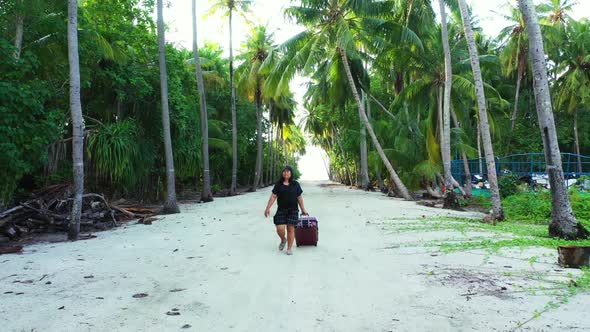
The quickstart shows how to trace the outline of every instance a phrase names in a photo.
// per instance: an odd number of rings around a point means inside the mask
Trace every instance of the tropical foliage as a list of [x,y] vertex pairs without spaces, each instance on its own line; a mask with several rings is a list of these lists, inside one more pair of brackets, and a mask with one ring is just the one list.
[[[270,27],[253,25],[246,42],[225,58],[223,44],[206,43],[198,51],[207,102],[211,187],[216,191],[232,187],[232,173],[236,172],[238,186],[254,188],[274,181],[281,164],[296,164],[298,155],[305,151],[306,137],[329,153],[331,179],[360,186],[363,172],[368,173],[369,185],[408,198],[411,192],[424,191],[437,197],[445,183],[442,156],[445,135],[450,136],[451,159],[483,158],[484,149],[475,81],[459,3],[451,0],[444,1],[447,11],[447,30],[452,76],[450,99],[444,91],[446,75],[442,26],[434,11],[435,2],[426,0],[404,1],[301,0],[292,2],[285,10],[285,17],[304,29],[283,43],[276,43]],[[79,2],[79,47],[83,113],[86,127],[85,154],[86,189],[143,200],[163,200],[167,194],[158,62],[158,47],[153,0],[84,0]],[[63,0],[36,1],[25,9],[19,0],[0,0],[0,147],[1,205],[9,205],[22,193],[48,183],[71,180],[71,148],[72,126],[69,118],[67,36],[67,8]],[[483,13],[470,13],[483,84],[493,150],[496,156],[542,151],[530,60],[529,31],[519,7],[508,5],[493,15],[502,15],[506,24],[497,37],[484,34],[476,19]],[[590,155],[590,20],[571,18],[572,0],[545,0],[538,8],[549,66],[549,82],[554,109],[560,151]],[[201,120],[193,51],[167,43],[166,56],[171,135],[178,192],[202,188]],[[252,22],[251,1],[214,1],[209,15],[220,14]],[[303,100],[295,100],[291,82],[297,75],[308,78]],[[296,108],[306,109],[303,123],[295,123]],[[450,109],[450,130],[445,128],[446,102]],[[199,38],[207,39],[206,27]],[[361,150],[366,141],[366,160]]]

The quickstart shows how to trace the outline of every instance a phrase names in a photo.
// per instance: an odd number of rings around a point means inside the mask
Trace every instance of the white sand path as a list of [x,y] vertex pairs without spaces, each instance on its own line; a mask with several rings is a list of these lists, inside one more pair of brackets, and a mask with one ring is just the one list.
[[[315,183],[302,183],[306,208],[320,220],[320,241],[318,247],[295,248],[293,257],[277,251],[278,241],[270,218],[264,219],[262,214],[271,189],[229,198],[217,199],[212,203],[181,205],[182,213],[165,217],[151,225],[130,224],[112,231],[98,233],[97,239],[72,243],[40,244],[27,247],[23,255],[0,255],[0,331],[456,331],[506,331],[531,318],[535,310],[541,310],[552,297],[525,293],[498,294],[493,291],[505,285],[508,293],[519,283],[526,285],[528,280],[503,279],[497,275],[504,270],[515,272],[546,271],[561,279],[568,271],[562,271],[554,264],[553,249],[535,249],[534,254],[548,256],[533,264],[526,262],[527,252],[515,252],[514,257],[486,256],[480,251],[463,252],[445,255],[435,252],[436,248],[419,246],[422,242],[456,236],[472,236],[448,231],[390,233],[390,226],[406,222],[390,218],[420,219],[424,216],[469,216],[474,214],[433,209],[372,193],[332,186],[322,187]],[[572,298],[569,303],[547,313],[525,325],[524,329],[539,331],[590,330],[590,295],[582,294]],[[466,273],[469,277],[453,278],[457,271]],[[136,293],[148,293],[146,298],[132,298]],[[165,314],[174,309],[181,314],[176,316]],[[470,286],[475,277],[484,281]]]

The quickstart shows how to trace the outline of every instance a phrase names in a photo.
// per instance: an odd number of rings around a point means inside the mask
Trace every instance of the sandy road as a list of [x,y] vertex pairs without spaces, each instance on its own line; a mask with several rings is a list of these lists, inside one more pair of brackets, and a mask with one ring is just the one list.
[[[447,231],[390,233],[391,225],[413,219],[442,215],[467,217],[468,213],[441,211],[386,197],[378,193],[367,193],[338,186],[321,186],[317,183],[302,183],[306,208],[320,220],[320,241],[318,247],[295,248],[293,257],[277,251],[278,239],[274,233],[271,218],[264,219],[263,212],[270,189],[204,204],[182,205],[182,214],[167,216],[151,225],[130,225],[111,231],[99,233],[97,239],[73,243],[41,244],[28,247],[23,255],[0,255],[0,331],[343,331],[505,331],[528,319],[552,298],[548,296],[534,296],[523,293],[499,294],[493,289],[528,282],[497,277],[499,272],[509,266],[510,271],[553,271],[558,269],[549,258],[532,264],[516,256],[486,257],[477,251],[445,255],[435,252],[435,248],[422,248],[419,243],[458,235]],[[554,331],[569,330],[590,330],[590,320],[587,315],[590,295],[578,295],[570,303],[547,313],[525,325],[525,329]],[[467,272],[466,280],[455,278],[457,271]],[[133,298],[137,293],[147,293],[145,298]],[[476,279],[481,281],[475,289],[470,283]],[[553,252],[539,248],[538,254]]]

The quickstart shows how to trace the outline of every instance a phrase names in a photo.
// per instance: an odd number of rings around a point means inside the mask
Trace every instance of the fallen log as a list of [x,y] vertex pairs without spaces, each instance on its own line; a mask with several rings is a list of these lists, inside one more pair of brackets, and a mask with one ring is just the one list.
[[18,253],[22,252],[23,246],[21,245],[12,245],[10,246],[0,246],[0,254]]
[[12,208],[4,211],[2,212],[0,212],[0,219],[4,219],[5,218],[11,214],[12,214],[18,211],[22,210],[23,207],[21,206],[16,206]]
[[112,208],[122,213],[128,217],[131,218],[135,218],[135,214],[131,212],[124,208],[116,206],[112,206]]
[[[39,233],[43,232],[66,231],[69,226],[73,201],[73,192],[71,186],[66,184],[59,184],[43,188],[32,193],[30,198],[7,210],[0,212],[0,234],[5,236],[12,240],[16,240],[27,234]],[[123,206],[111,205],[103,195],[94,193],[83,194],[81,224],[85,231],[102,230],[118,226],[118,221],[140,218],[148,223],[152,221],[151,217],[159,213],[159,209],[150,207],[144,207],[130,204],[124,200],[117,201],[127,205]]]

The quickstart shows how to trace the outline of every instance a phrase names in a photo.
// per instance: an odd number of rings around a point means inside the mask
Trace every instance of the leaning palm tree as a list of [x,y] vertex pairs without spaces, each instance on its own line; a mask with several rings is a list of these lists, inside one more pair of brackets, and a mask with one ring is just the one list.
[[503,65],[503,69],[506,76],[510,76],[516,70],[516,84],[513,110],[511,120],[511,130],[515,129],[518,112],[518,108],[521,84],[527,69],[528,63],[528,35],[522,14],[513,6],[509,5],[511,15],[504,15],[504,17],[510,24],[502,29],[499,35],[499,39],[505,40],[505,44],[500,54]]
[[253,99],[255,103],[257,116],[257,156],[256,160],[254,182],[251,190],[256,192],[256,188],[261,184],[262,175],[263,155],[262,119],[263,98],[267,97],[264,88],[266,75],[264,75],[261,69],[264,62],[273,48],[273,37],[272,33],[268,33],[266,26],[258,26],[253,28],[250,38],[246,41],[244,51],[239,57],[244,62],[236,69],[236,75],[238,79],[238,86],[241,92],[245,93],[249,99]]
[[385,153],[369,121],[363,104],[360,97],[358,86],[359,79],[352,74],[351,66],[358,66],[361,58],[355,42],[362,43],[371,40],[370,36],[378,32],[386,31],[385,37],[390,38],[389,42],[413,42],[419,45],[419,39],[412,31],[396,23],[379,18],[375,15],[390,10],[390,3],[382,2],[356,1],[352,2],[343,0],[323,1],[302,1],[302,6],[292,6],[286,10],[287,15],[299,23],[305,26],[306,30],[284,43],[281,48],[285,53],[284,59],[277,64],[274,74],[266,81],[278,91],[285,88],[296,72],[309,74],[315,70],[318,64],[323,62],[327,58],[332,59],[339,58],[339,63],[344,72],[344,77],[350,86],[358,110],[359,116],[380,156],[389,172],[398,192],[407,200],[413,199],[407,188],[401,180]]
[[210,10],[211,13],[221,10],[225,11],[225,15],[227,15],[229,19],[229,60],[230,78],[231,100],[232,128],[232,178],[229,195],[233,195],[237,194],[237,172],[238,162],[237,139],[237,126],[236,103],[236,91],[234,81],[233,54],[233,37],[232,20],[234,11],[236,11],[243,16],[247,11],[252,1],[250,0],[216,0]]
[[193,53],[197,83],[199,92],[201,124],[202,145],[203,165],[203,188],[201,196],[201,200],[205,202],[213,201],[210,178],[209,151],[209,146],[208,123],[206,97],[203,79],[203,74],[200,59],[197,38],[197,25],[196,4],[196,0],[192,0],[193,49]]
[[471,25],[471,15],[467,6],[464,0],[458,0],[469,53],[474,78],[478,109],[479,111],[479,125],[483,143],[488,174],[488,179],[492,196],[492,206],[493,210],[492,217],[497,220],[504,220],[503,210],[500,198],[498,183],[497,178],[495,160],[491,137],[487,111],[487,105],[479,59],[478,50],[475,41],[473,29]]
[[72,124],[72,148],[73,166],[74,196],[69,227],[68,236],[68,240],[77,240],[79,232],[82,207],[82,200],[84,188],[84,167],[83,154],[84,144],[83,140],[84,136],[84,125],[80,95],[80,70],[78,48],[78,2],[75,0],[68,0],[68,51],[69,67],[70,89],[70,108]]
[[536,11],[531,0],[519,0],[519,7],[523,14],[529,33],[529,42],[532,61],[534,83],[534,91],[539,124],[541,132],[545,154],[545,159],[549,176],[552,199],[552,221],[549,227],[549,236],[570,239],[587,238],[590,234],[575,218],[570,202],[562,168],[561,155],[555,125],[548,82],[547,67],[543,41]]
[[160,78],[162,111],[163,132],[166,164],[167,184],[167,197],[162,212],[171,214],[180,212],[177,204],[175,188],[175,179],[174,164],[171,137],[169,113],[168,96],[167,71],[165,53],[165,35],[163,15],[163,0],[157,0],[157,10],[158,12],[157,25],[159,52]]

